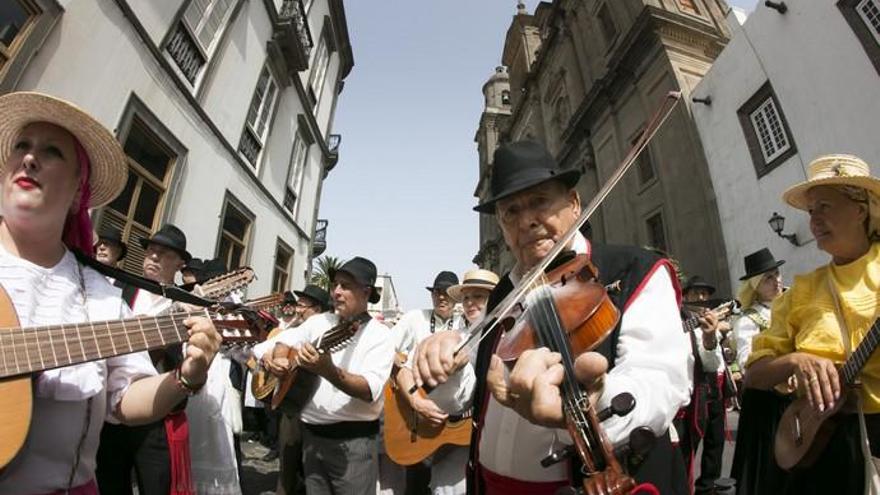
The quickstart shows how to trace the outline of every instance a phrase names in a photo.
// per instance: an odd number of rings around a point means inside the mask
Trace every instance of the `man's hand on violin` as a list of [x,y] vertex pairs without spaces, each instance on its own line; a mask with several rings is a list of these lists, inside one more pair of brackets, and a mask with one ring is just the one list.
[[412,398],[412,407],[422,418],[434,425],[439,426],[443,424],[448,417],[448,415],[432,400],[430,398],[422,397],[418,394],[414,394]]
[[[499,403],[514,410],[532,423],[548,427],[560,428],[565,426],[560,388],[565,374],[560,355],[543,348],[526,351],[520,356],[509,376],[505,379],[505,365],[498,356],[493,356],[487,376],[487,383],[490,391]],[[575,362],[575,376],[591,395],[594,404],[601,392],[603,380],[608,366],[607,360],[598,353],[588,352],[579,356]]]
[[297,365],[313,373],[327,378],[335,372],[336,367],[332,361],[330,353],[326,352],[319,352],[310,342],[304,342],[297,355]]
[[421,342],[416,349],[412,368],[413,376],[416,384],[420,386],[426,384],[432,388],[447,381],[449,376],[464,366],[468,361],[467,353],[461,353],[456,356],[455,351],[461,341],[461,335],[457,332],[447,331],[434,334]]

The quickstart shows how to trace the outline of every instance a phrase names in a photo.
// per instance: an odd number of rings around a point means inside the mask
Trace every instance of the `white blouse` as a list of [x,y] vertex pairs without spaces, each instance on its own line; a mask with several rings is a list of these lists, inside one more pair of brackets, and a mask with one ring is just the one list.
[[[41,372],[35,376],[34,401],[30,428],[26,443],[18,455],[0,474],[0,493],[7,495],[46,493],[84,484],[93,479],[100,431],[104,421],[119,422],[112,414],[127,388],[133,381],[156,373],[146,353],[142,352]],[[121,292],[94,270],[87,268],[80,269],[73,254],[68,251],[57,265],[47,269],[12,255],[0,247],[0,284],[10,297],[22,327],[107,320],[117,320],[131,315],[121,298]]]

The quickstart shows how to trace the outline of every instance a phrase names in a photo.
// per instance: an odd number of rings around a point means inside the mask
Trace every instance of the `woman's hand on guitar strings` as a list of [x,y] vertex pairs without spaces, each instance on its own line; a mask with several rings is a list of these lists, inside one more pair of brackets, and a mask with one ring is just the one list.
[[449,416],[430,398],[421,397],[419,394],[415,394],[412,398],[412,405],[414,410],[423,418],[432,424],[438,426],[442,425]]
[[185,358],[180,367],[180,373],[190,384],[204,384],[207,379],[207,371],[222,342],[222,337],[217,331],[210,319],[203,317],[193,317],[183,320],[189,335],[186,347]]
[[817,411],[822,412],[834,408],[836,402],[840,399],[841,391],[839,375],[834,363],[828,359],[806,353],[797,352],[790,355],[794,363],[793,375],[797,378],[797,383],[801,393],[807,397],[809,402]]

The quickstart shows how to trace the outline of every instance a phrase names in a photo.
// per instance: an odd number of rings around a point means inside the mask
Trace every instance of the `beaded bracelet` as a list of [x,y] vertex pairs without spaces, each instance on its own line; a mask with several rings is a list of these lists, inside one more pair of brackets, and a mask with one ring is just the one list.
[[184,391],[187,395],[191,396],[196,394],[204,387],[205,383],[195,385],[191,383],[182,375],[180,365],[175,370],[174,377],[177,384],[179,388]]

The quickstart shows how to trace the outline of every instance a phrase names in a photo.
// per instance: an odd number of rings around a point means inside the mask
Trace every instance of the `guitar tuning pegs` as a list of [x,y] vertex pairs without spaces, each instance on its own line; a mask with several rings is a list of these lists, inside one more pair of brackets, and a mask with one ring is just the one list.
[[623,392],[612,398],[610,406],[598,412],[597,417],[600,422],[603,422],[613,416],[617,416],[621,417],[626,415],[633,410],[636,404],[635,398],[629,392]]

